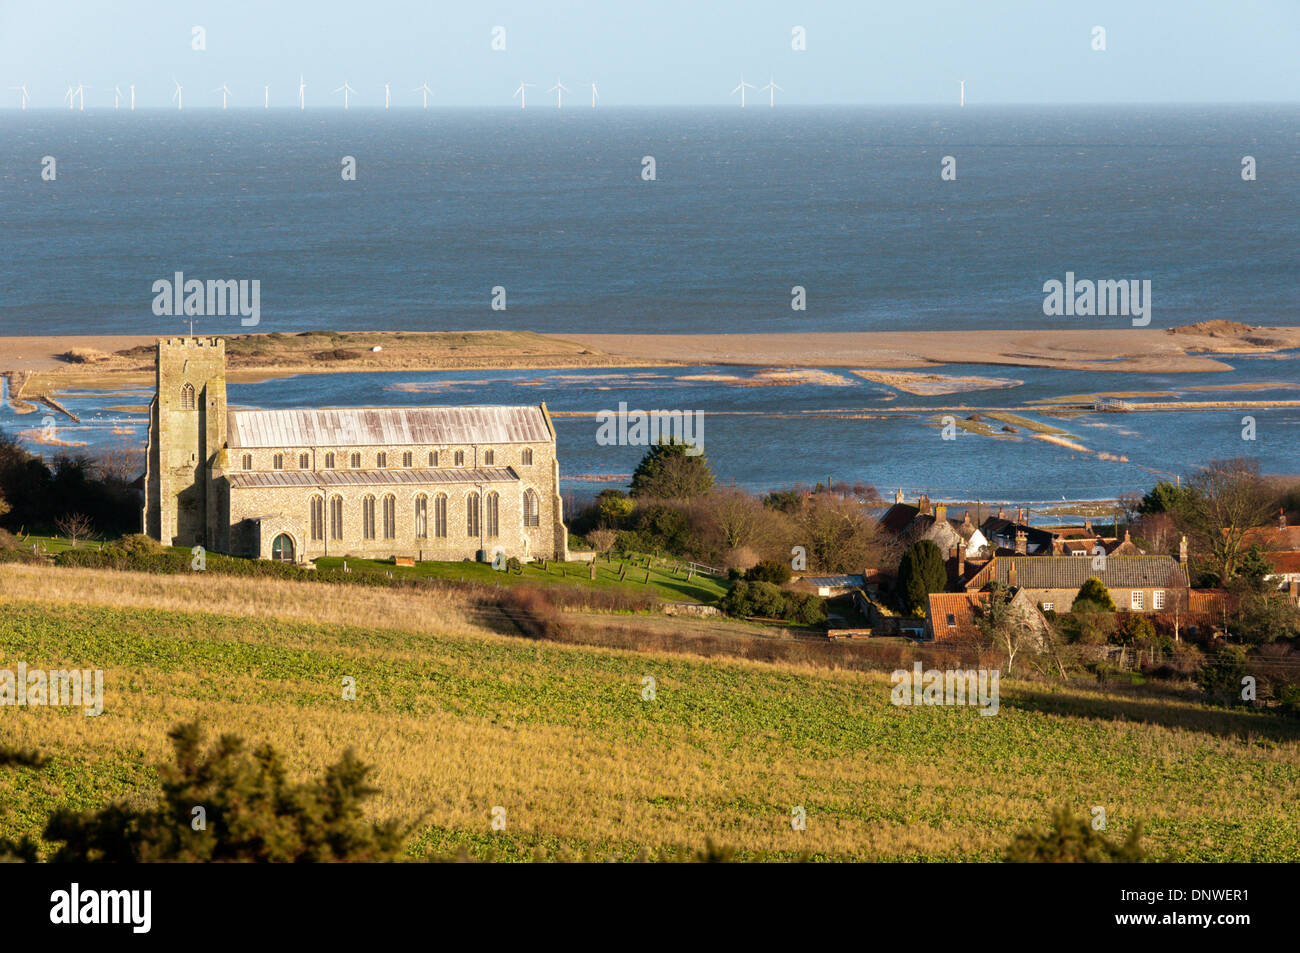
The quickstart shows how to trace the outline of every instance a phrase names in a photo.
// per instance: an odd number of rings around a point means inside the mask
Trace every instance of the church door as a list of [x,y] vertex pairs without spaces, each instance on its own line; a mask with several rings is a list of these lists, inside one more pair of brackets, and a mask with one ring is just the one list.
[[286,534],[280,534],[273,539],[272,550],[272,559],[280,561],[294,562],[294,545],[292,539]]

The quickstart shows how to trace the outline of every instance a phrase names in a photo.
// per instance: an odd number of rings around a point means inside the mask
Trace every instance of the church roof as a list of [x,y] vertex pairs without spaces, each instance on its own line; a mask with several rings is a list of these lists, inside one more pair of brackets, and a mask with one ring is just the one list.
[[232,488],[305,487],[378,486],[407,485],[458,484],[518,482],[519,476],[510,468],[491,467],[487,468],[441,468],[348,470],[296,470],[292,471],[238,472],[227,475]]
[[264,448],[439,445],[506,443],[543,443],[552,441],[550,429],[540,406],[481,406],[471,407],[372,408],[258,410],[232,410],[228,412],[228,445],[231,449]]

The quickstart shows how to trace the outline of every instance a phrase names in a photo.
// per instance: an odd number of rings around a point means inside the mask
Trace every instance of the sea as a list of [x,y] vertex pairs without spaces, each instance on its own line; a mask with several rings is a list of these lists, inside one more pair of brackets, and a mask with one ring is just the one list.
[[[830,108],[756,108],[735,109],[268,110],[0,110],[0,334],[180,334],[189,324],[154,312],[154,282],[174,277],[259,281],[259,324],[247,328],[237,315],[197,319],[195,332],[514,329],[554,332],[693,333],[1126,328],[1129,317],[1046,317],[1043,284],[1056,278],[1150,280],[1152,328],[1218,319],[1276,326],[1300,322],[1300,105]],[[1177,393],[1207,401],[1234,393],[1185,389],[1247,384],[1250,399],[1297,399],[1297,354],[1225,358],[1231,372],[1162,375],[949,365],[929,370],[1017,383],[929,398],[828,369],[843,381],[763,386],[762,369],[718,367],[306,376],[230,386],[231,404],[258,406],[545,402],[557,415],[563,477],[570,492],[620,485],[642,449],[598,445],[592,413],[618,407],[705,410],[705,452],[721,480],[759,490],[830,479],[935,495],[1030,501],[1109,498],[1225,456],[1255,455],[1267,471],[1300,472],[1300,411],[1258,410],[1254,440],[1243,440],[1243,412],[1100,414],[1040,420],[1065,429],[1077,450],[1021,433],[942,439],[932,415],[950,407],[1020,409],[1038,399],[1101,392]],[[82,393],[59,398],[87,422],[80,428],[60,420],[61,440],[88,448],[141,439],[140,395]],[[0,428],[31,432],[36,422],[4,406]],[[795,286],[804,290],[805,310],[791,309]]]

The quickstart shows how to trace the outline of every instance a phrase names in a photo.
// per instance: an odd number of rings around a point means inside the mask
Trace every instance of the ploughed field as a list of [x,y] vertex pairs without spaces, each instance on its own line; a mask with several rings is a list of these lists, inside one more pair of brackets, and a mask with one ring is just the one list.
[[[156,765],[170,756],[164,732],[178,722],[199,717],[211,738],[226,731],[278,747],[294,775],[316,774],[348,745],[377,767],[375,814],[416,822],[410,852],[458,850],[505,859],[531,859],[535,853],[631,857],[714,843],[734,848],[742,858],[995,860],[1017,832],[1045,821],[1056,804],[1090,817],[1093,806],[1104,807],[1111,836],[1122,837],[1141,819],[1145,846],[1158,857],[1187,860],[1291,860],[1300,852],[1300,725],[1258,714],[1226,712],[1187,702],[1002,680],[998,714],[985,717],[974,707],[894,707],[888,675],[563,645],[491,633],[453,594],[427,595],[256,579],[211,579],[171,595],[166,577],[112,585],[109,573],[0,566],[0,667],[104,669],[103,714],[87,718],[79,708],[0,708],[0,744],[51,755],[47,770],[0,770],[0,835],[36,834],[53,807],[93,808],[114,800],[153,796]],[[807,830],[791,829],[796,806],[807,812]],[[356,699],[343,700],[344,678],[355,678]],[[505,830],[492,830],[493,809],[504,808]],[[654,700],[644,699],[646,675],[655,679]]]

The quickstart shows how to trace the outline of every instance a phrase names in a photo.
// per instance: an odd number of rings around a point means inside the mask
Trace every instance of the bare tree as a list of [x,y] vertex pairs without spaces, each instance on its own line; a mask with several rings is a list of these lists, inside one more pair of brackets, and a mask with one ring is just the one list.
[[1267,484],[1260,475],[1258,461],[1250,458],[1236,458],[1228,460],[1215,460],[1191,476],[1186,485],[1187,492],[1178,512],[1179,522],[1207,561],[1209,570],[1218,576],[1220,585],[1226,585],[1236,573],[1243,553],[1243,539],[1248,530],[1264,524],[1271,514],[1273,499]]
[[62,535],[69,539],[73,547],[76,547],[79,539],[89,537],[93,531],[93,523],[88,516],[78,513],[71,513],[56,518],[55,523],[56,527]]

